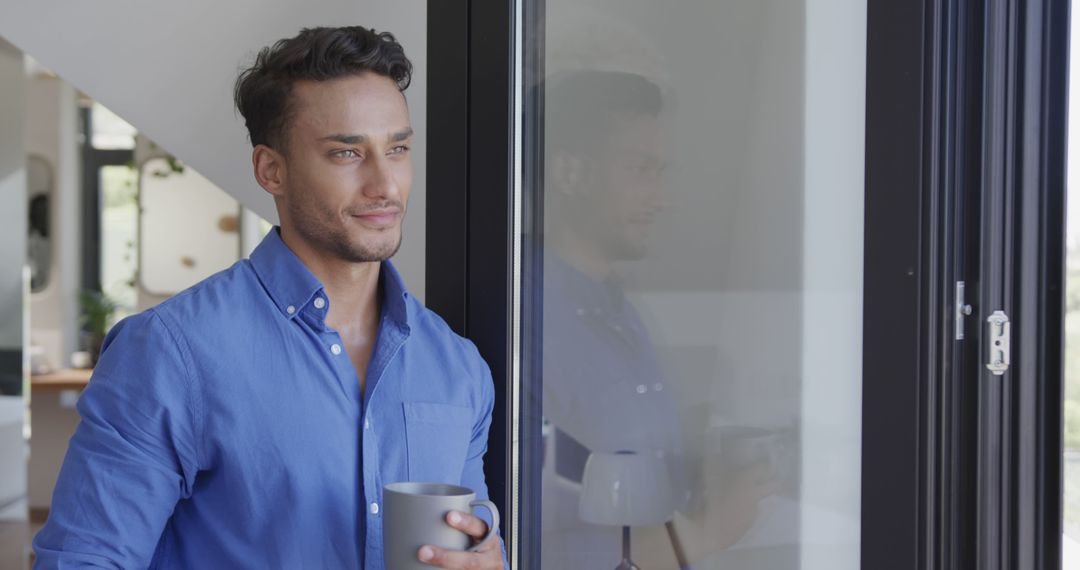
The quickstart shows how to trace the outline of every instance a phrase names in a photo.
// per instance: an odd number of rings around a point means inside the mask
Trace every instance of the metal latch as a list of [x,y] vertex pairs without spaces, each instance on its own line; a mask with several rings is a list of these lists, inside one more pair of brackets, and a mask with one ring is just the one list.
[[1009,367],[1010,361],[1010,324],[1008,316],[1002,310],[996,310],[987,318],[988,328],[988,344],[990,360],[985,366],[995,375],[1003,375]]

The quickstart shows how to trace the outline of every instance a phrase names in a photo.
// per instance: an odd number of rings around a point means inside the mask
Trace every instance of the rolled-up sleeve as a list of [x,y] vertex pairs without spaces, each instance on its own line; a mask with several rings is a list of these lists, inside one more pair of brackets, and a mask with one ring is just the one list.
[[193,381],[187,346],[153,309],[119,322],[108,335],[98,364],[76,407],[82,419],[69,445],[53,496],[48,521],[32,542],[37,558],[34,568],[74,568],[79,567],[148,568],[177,501],[190,497],[199,464],[199,423],[201,399]]

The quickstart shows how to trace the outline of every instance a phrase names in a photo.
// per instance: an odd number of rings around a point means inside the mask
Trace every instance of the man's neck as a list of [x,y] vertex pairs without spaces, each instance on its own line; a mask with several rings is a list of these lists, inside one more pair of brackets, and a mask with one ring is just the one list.
[[281,227],[281,239],[323,285],[329,302],[330,309],[326,319],[327,325],[343,334],[349,334],[378,323],[380,306],[379,285],[381,262],[350,262],[330,253],[314,248],[295,232]]
[[610,275],[612,269],[610,260],[600,252],[598,248],[592,247],[588,241],[580,239],[573,231],[553,232],[553,246],[558,255],[571,266],[596,281],[602,281]]

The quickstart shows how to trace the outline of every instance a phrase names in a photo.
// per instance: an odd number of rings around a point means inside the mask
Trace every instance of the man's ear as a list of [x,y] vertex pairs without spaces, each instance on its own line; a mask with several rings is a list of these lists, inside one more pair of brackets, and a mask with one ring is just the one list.
[[556,193],[567,196],[574,196],[579,195],[581,191],[588,183],[588,175],[586,161],[580,156],[561,151],[552,154],[547,160],[548,164],[547,178],[546,182]]
[[252,161],[255,178],[260,186],[275,197],[281,197],[284,193],[284,186],[286,165],[284,155],[267,145],[261,144],[255,146],[252,153]]

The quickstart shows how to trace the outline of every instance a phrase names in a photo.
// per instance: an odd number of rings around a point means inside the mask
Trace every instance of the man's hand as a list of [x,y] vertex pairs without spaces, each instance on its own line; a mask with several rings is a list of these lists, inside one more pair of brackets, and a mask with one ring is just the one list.
[[[503,570],[504,566],[502,557],[501,542],[497,536],[477,551],[473,552],[450,550],[431,545],[425,545],[418,550],[418,560],[435,567],[450,570]],[[454,511],[447,513],[446,521],[449,525],[464,532],[472,538],[474,544],[480,541],[488,534],[488,524],[483,520],[470,514]]]

